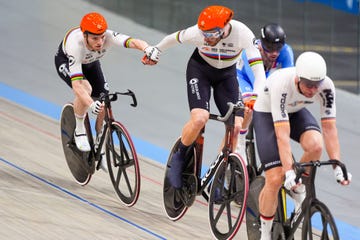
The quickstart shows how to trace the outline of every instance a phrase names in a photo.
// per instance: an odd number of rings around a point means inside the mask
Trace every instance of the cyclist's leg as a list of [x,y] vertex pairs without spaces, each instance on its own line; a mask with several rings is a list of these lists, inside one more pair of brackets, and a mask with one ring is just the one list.
[[179,144],[178,151],[175,152],[172,158],[172,165],[170,169],[169,179],[174,188],[182,188],[182,173],[185,163],[184,157],[188,147],[194,142],[201,130],[205,125],[209,118],[209,102],[211,90],[209,82],[206,76],[206,71],[201,63],[199,63],[199,57],[197,51],[195,50],[193,55],[189,61],[187,66],[186,77],[188,100],[190,111],[190,120],[184,125],[181,136],[181,140]]
[[304,152],[299,162],[307,162],[320,159],[322,151],[323,145],[323,141],[320,128],[316,120],[312,114],[305,107],[303,109],[295,113],[290,114],[289,117],[291,129],[291,138],[296,141],[299,142]]
[[60,78],[65,81],[68,86],[74,89],[75,98],[73,103],[76,122],[76,126],[74,134],[76,144],[78,148],[83,151],[90,151],[90,146],[87,139],[84,123],[87,107],[81,102],[83,102],[77,92],[83,93],[83,92],[87,93],[91,92],[91,87],[87,81],[82,80],[74,81],[74,84],[71,80],[69,68],[69,60],[62,50],[62,44],[61,42],[57,53],[55,57],[55,64],[57,72]]
[[[179,191],[173,187],[169,180],[170,171],[172,164],[173,154],[178,150],[178,146],[180,142],[180,138],[178,138],[170,151],[170,154],[168,158],[165,170],[164,182],[163,187],[163,204],[165,212],[169,219],[176,221],[180,219],[186,212],[188,208],[183,200],[183,195],[182,191]],[[187,166],[193,170],[188,173],[193,172],[195,161],[195,154],[191,154],[192,148],[188,148],[188,153],[190,154],[189,158],[189,164],[193,166]],[[185,172],[187,167],[186,166],[184,170]],[[185,157],[187,158],[187,154]]]
[[209,117],[209,112],[205,110],[201,109],[191,109],[191,117],[189,121],[185,125],[182,131],[181,139],[179,144],[178,149],[174,154],[172,158],[172,162],[169,175],[171,184],[176,188],[182,188],[182,174],[185,163],[185,155],[188,148],[195,140],[198,135],[205,124]]
[[[213,87],[214,91],[214,100],[217,107],[221,115],[225,115],[229,109],[228,102],[236,103],[241,99],[241,95],[239,89],[239,85],[236,74],[236,68],[237,67],[233,66],[228,68],[220,70],[213,75],[213,78],[211,83]],[[237,136],[240,131],[241,130],[244,118],[244,111],[239,111],[236,113],[234,135],[232,141],[233,142],[232,151],[234,152],[237,145]],[[242,151],[245,152],[245,144]],[[244,154],[240,157],[244,158]]]
[[[314,160],[320,159],[322,153],[323,143],[322,137],[320,132],[320,128],[316,120],[310,112],[305,108],[295,113],[290,114],[289,116],[291,131],[291,138],[296,141],[299,142],[303,150],[303,154],[299,162],[308,162]],[[299,209],[302,203],[306,196],[306,192],[305,185],[301,184],[295,189],[290,191],[290,196],[294,199],[295,203],[295,212]],[[301,178],[304,180],[305,178]]]
[[282,184],[283,178],[283,172],[278,151],[277,143],[271,113],[254,112],[254,120],[253,118],[254,128],[257,138],[256,142],[260,159],[265,171],[265,183],[264,187],[261,191],[259,198],[259,208],[261,224],[261,229],[262,237],[267,236],[267,238],[261,238],[264,239],[271,239],[271,229],[278,202],[278,192]]
[[[96,61],[92,63],[87,65],[83,65],[83,70],[85,78],[88,79],[89,82],[92,88],[91,96],[92,98],[97,100],[98,98],[103,96],[109,92],[109,87],[104,75],[102,71],[100,61]],[[97,134],[101,132],[103,125],[104,113],[103,111],[98,114],[96,122],[96,126],[95,126]]]
[[[88,79],[92,89],[91,96],[95,101],[109,92],[109,87],[107,82],[102,71],[100,61],[96,61],[92,63],[85,65],[84,64],[82,68],[84,73],[85,78]],[[97,116],[95,126],[96,132],[96,136],[94,148],[97,151],[98,146],[103,133],[105,111],[101,111]],[[106,162],[103,156],[105,153],[105,144],[103,144],[100,152],[102,157],[100,167],[106,172],[108,171]]]

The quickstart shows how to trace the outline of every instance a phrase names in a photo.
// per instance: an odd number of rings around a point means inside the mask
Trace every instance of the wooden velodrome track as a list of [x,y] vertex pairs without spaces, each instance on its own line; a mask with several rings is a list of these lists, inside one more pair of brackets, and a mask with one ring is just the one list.
[[[155,161],[140,157],[141,179],[141,191],[139,199],[136,205],[130,208],[122,206],[115,195],[108,175],[101,170],[95,172],[89,184],[84,187],[76,184],[66,165],[61,146],[59,122],[53,120],[0,98],[0,127],[1,131],[0,140],[1,144],[0,165],[0,233],[1,239],[165,239],[212,239],[209,229],[207,205],[200,197],[179,222],[173,222],[168,220],[164,213],[162,203],[162,183],[164,167]],[[235,239],[246,239],[243,228],[238,233]]]
[[[186,238],[211,239],[207,217],[207,206],[200,196],[194,205],[181,220],[175,223],[166,218],[162,208],[161,185],[163,174],[164,153],[158,158],[152,155],[158,152],[157,148],[150,148],[148,155],[139,147],[145,158],[141,158],[142,186],[138,203],[132,208],[123,207],[115,196],[108,176],[103,172],[97,171],[87,187],[79,187],[74,181],[66,165],[61,147],[58,120],[61,105],[72,100],[72,93],[57,76],[53,64],[53,56],[60,41],[67,29],[76,25],[83,14],[90,11],[100,11],[104,13],[113,29],[156,43],[165,34],[141,27],[128,20],[80,0],[64,0],[52,1],[40,0],[28,1],[24,0],[8,1],[0,0],[0,12],[2,20],[0,28],[7,36],[0,39],[2,57],[0,61],[1,70],[0,85],[0,204],[0,239],[165,239],[182,239]],[[140,104],[136,111],[126,107],[117,107],[115,112],[129,129],[131,134],[164,149],[169,149],[188,117],[184,84],[184,71],[187,59],[193,48],[185,47],[170,50],[162,56],[162,62],[153,68],[144,67],[140,63],[141,53],[131,50],[116,49],[104,58],[103,67],[112,89],[121,91],[130,88],[136,92]],[[359,236],[360,218],[358,213],[360,208],[360,187],[356,172],[359,167],[360,109],[360,97],[338,91],[338,127],[343,150],[343,158],[354,177],[352,184],[346,188],[338,186],[334,181],[332,173],[324,169],[318,180],[318,196],[327,203],[340,224],[340,230],[344,239],[355,239]],[[208,132],[215,145],[224,128],[209,124]],[[14,88],[44,100],[41,104],[33,103],[31,99],[10,89]],[[242,228],[235,238],[246,239]],[[210,163],[214,156],[212,152],[205,160]]]

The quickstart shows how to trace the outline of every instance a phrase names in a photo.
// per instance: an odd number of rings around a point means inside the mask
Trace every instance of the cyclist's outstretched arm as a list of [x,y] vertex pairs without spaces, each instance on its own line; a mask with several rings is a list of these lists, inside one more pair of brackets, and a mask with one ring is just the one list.
[[[322,123],[322,126],[323,136],[327,153],[330,159],[335,159],[340,160],[340,146],[338,136],[338,132],[337,130],[335,118],[334,119],[328,120],[322,120],[321,125]],[[334,167],[334,174],[336,179],[340,184],[344,185],[348,185],[351,181],[351,175],[348,171],[348,180],[345,180],[343,174],[340,167],[338,166]]]

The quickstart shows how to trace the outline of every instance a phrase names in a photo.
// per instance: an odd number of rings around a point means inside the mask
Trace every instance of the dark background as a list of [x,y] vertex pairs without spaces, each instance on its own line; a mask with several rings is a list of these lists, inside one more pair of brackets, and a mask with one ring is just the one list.
[[[282,25],[287,35],[287,42],[293,47],[296,58],[303,50],[317,51],[323,55],[328,65],[328,74],[334,81],[337,87],[341,88],[354,93],[360,94],[360,56],[359,52],[360,38],[360,29],[359,0],[315,0],[311,1],[297,0],[235,0],[221,1],[205,0],[201,1],[191,0],[109,0],[103,1],[93,0],[88,1],[102,6],[116,13],[129,18],[141,24],[161,31],[165,33],[171,33],[195,24],[199,13],[204,7],[215,4],[226,6],[234,10],[236,19],[248,25],[253,31],[255,35],[259,36],[260,28],[268,22],[276,22]],[[339,9],[339,5],[344,8],[350,2],[356,9]]]

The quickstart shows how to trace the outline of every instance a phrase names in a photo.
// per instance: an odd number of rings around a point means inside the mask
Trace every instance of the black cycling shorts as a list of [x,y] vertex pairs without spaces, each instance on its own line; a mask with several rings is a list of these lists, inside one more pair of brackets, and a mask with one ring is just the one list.
[[[102,71],[101,66],[99,60],[96,61],[89,64],[83,64],[82,69],[85,79],[89,81],[89,82],[92,87],[92,91],[91,96],[95,98],[99,98],[102,94],[108,93],[109,88]],[[55,56],[55,64],[57,72],[61,79],[65,81],[68,86],[72,87],[69,69],[69,60],[65,53],[63,52],[62,47],[62,43],[60,43],[58,50]]]
[[[237,79],[236,66],[235,64],[229,67],[222,69],[215,68],[208,64],[199,54],[196,48],[188,62],[186,74],[186,78],[188,101],[190,110],[197,108],[205,109],[210,112],[210,106],[211,88],[213,89],[214,99],[216,105],[221,115],[225,114],[229,108],[227,104],[229,102],[236,103],[241,99],[241,95],[239,91],[239,87]],[[243,116],[243,111],[239,111],[237,115],[239,116]]]
[[[281,166],[281,164],[275,132],[273,119],[271,113],[253,111],[253,121],[256,138],[256,144],[260,160],[265,170],[275,167]],[[316,120],[307,108],[303,108],[297,112],[289,114],[290,130],[290,138],[297,142],[300,142],[300,138],[302,134],[306,131],[311,130],[315,130],[321,132],[320,128]]]

